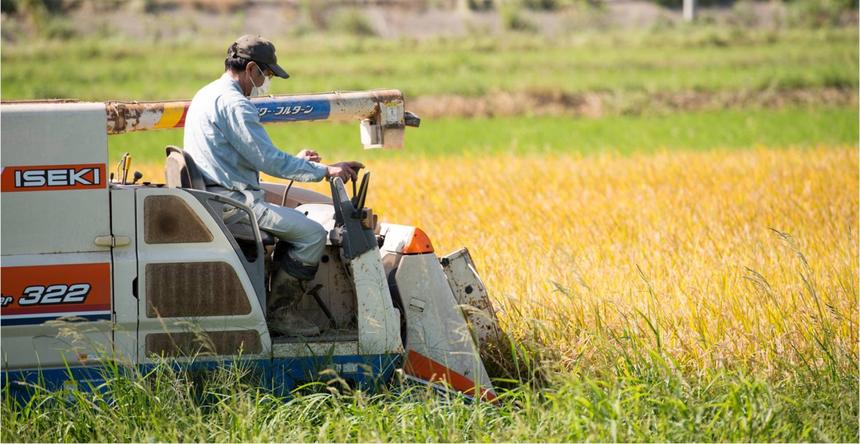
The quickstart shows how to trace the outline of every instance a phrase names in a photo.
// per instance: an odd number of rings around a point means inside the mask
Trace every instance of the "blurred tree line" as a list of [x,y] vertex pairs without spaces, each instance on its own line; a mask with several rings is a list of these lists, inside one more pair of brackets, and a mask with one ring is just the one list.
[[[4,17],[4,26],[10,26],[9,30],[4,29],[3,36],[8,37],[22,32],[29,35],[37,35],[52,39],[66,40],[75,37],[82,31],[76,27],[72,18],[74,12],[95,13],[126,8],[139,13],[159,13],[181,8],[189,8],[216,13],[235,13],[254,5],[275,5],[296,10],[300,15],[310,17],[297,26],[307,32],[337,29],[359,36],[379,35],[361,7],[370,6],[406,10],[426,10],[431,9],[498,14],[503,30],[532,33],[540,32],[539,20],[534,20],[535,14],[575,13],[594,18],[601,13],[606,16],[607,5],[614,4],[624,6],[628,0],[221,0],[0,0]],[[791,26],[816,27],[850,24],[857,25],[857,0],[696,0],[699,6],[729,10],[739,17],[748,17],[744,22],[755,23],[753,6],[757,3],[777,4],[786,11],[784,24]],[[683,0],[638,0],[658,5],[663,8],[680,12]]]
[[[285,0],[281,1],[269,0],[0,0],[2,12],[9,14],[25,14],[39,11],[54,14],[61,14],[86,6],[93,10],[107,10],[119,8],[131,4],[142,5],[144,9],[154,10],[178,6],[189,6],[200,9],[209,9],[222,11],[239,9],[254,3],[276,3],[301,7],[309,0]],[[598,7],[614,0],[314,0],[313,3],[319,3],[331,6],[352,6],[356,7],[373,5],[386,6],[447,9],[464,8],[475,11],[500,9],[509,6],[516,6],[535,11],[553,11],[585,4]],[[807,4],[809,8],[846,10],[857,9],[857,0],[778,0],[788,4]],[[704,7],[713,6],[729,7],[739,0],[697,0],[697,4]],[[684,0],[641,0],[669,8],[680,8]],[[741,0],[748,1],[768,2],[773,0]]]

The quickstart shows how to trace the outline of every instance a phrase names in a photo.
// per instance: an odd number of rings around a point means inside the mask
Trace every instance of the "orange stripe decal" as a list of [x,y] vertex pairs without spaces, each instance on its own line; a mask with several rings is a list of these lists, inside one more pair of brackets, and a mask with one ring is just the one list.
[[[409,350],[405,364],[403,368],[406,373],[419,378],[430,382],[439,381],[444,381],[457,390],[471,396],[475,395],[476,384],[469,378],[452,370],[438,362],[430,358],[411,350]],[[493,401],[496,397],[495,393],[485,387],[480,387],[481,399],[489,401]]]
[[5,322],[7,316],[43,315],[47,314],[68,315],[84,312],[110,312],[111,308],[110,263],[85,263],[80,264],[45,265],[12,267],[3,266],[0,270],[0,280],[2,280],[2,295],[0,312]]
[[160,129],[165,128],[175,128],[184,118],[187,108],[185,102],[179,102],[175,103],[168,103],[164,105],[162,116],[154,126],[154,128]]

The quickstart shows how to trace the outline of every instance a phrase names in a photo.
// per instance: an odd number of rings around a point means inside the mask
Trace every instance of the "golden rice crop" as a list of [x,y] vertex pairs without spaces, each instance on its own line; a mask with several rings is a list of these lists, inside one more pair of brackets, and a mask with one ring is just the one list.
[[[419,226],[427,232],[440,255],[463,246],[468,247],[498,307],[504,328],[515,335],[533,337],[556,350],[561,361],[594,360],[594,334],[601,330],[613,332],[615,342],[639,336],[684,366],[720,367],[737,363],[768,373],[779,364],[815,366],[834,353],[842,353],[856,366],[858,319],[858,153],[855,147],[838,148],[691,152],[672,152],[626,156],[605,155],[584,157],[576,155],[456,157],[378,161],[368,166],[374,172],[368,203],[383,221]],[[324,184],[311,186],[325,193]]]

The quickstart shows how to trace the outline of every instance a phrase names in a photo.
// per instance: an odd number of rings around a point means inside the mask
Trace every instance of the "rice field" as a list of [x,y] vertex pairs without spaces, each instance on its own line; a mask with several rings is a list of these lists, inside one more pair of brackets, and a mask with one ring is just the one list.
[[[687,368],[748,367],[771,377],[829,363],[803,359],[825,351],[837,353],[827,359],[852,367],[857,365],[858,289],[858,151],[846,145],[838,148],[688,152],[678,151],[634,155],[452,156],[444,158],[377,160],[367,164],[373,178],[368,203],[382,221],[419,226],[429,234],[439,255],[467,246],[494,298],[503,309],[499,315],[509,333],[534,337],[568,363],[586,363],[598,355],[589,342],[599,329],[630,329]],[[158,177],[161,165],[142,167],[145,177]],[[326,183],[299,185],[328,194]]]
[[[500,394],[500,405],[472,402],[394,383],[375,393],[353,390],[334,379],[309,385],[285,400],[263,391],[241,364],[205,375],[182,374],[166,363],[146,372],[108,366],[105,386],[91,394],[69,386],[54,392],[40,390],[24,405],[0,393],[0,442],[129,441],[284,442],[629,441],[737,442],[860,441],[858,310],[860,171],[858,143],[856,26],[844,29],[759,31],[713,29],[589,34],[552,42],[537,37],[448,39],[419,42],[370,39],[359,43],[310,37],[282,50],[295,78],[273,84],[275,93],[391,87],[403,89],[409,100],[452,97],[478,100],[498,94],[570,97],[600,93],[620,101],[598,118],[532,113],[464,118],[456,112],[425,118],[420,129],[409,129],[404,152],[360,151],[355,123],[273,125],[266,128],[280,147],[319,149],[326,161],[356,158],[373,172],[367,204],[383,221],[422,227],[440,255],[467,246],[498,310],[506,341],[487,353],[487,364]],[[3,45],[3,99],[57,98],[154,100],[187,97],[219,74],[223,42],[131,42],[120,39]],[[112,165],[128,150],[147,181],[162,181],[164,145],[182,145],[181,129],[113,135],[108,143]],[[747,94],[765,98],[753,105],[717,103],[697,108],[661,109],[649,99],[692,92],[717,97]],[[187,63],[164,65],[162,52],[166,46]],[[807,101],[767,101],[786,93],[810,95]],[[80,60],[90,61],[73,72],[63,68]],[[306,186],[327,193],[326,183]]]
[[[379,394],[350,391],[334,382],[311,387],[289,400],[279,400],[243,380],[241,368],[220,372],[205,381],[191,380],[165,366],[145,375],[110,377],[111,397],[83,395],[76,391],[41,393],[23,407],[3,402],[3,441],[99,440],[312,441],[526,441],[535,440],[857,441],[858,339],[858,152],[854,146],[806,148],[612,155],[452,156],[442,158],[377,160],[369,165],[374,177],[368,202],[383,220],[420,226],[429,234],[440,254],[467,245],[490,291],[510,340],[489,363],[502,393],[501,407],[469,403],[395,385]],[[149,178],[161,174],[159,164],[140,167]]]
[[[632,328],[681,364],[695,368],[752,366],[765,374],[802,368],[804,356],[817,355],[822,346],[833,347],[856,364],[858,272],[858,156],[855,148],[838,148],[689,152],[664,152],[650,155],[538,156],[447,157],[439,159],[377,160],[367,165],[373,176],[369,203],[383,221],[420,226],[430,235],[438,254],[468,246],[494,298],[504,309],[500,315],[509,332],[537,337],[567,362],[587,361],[596,354],[588,344],[595,328]],[[304,185],[328,194],[326,184]],[[161,167],[156,164],[145,175],[155,177]]]
[[537,337],[567,362],[587,363],[598,355],[589,342],[598,329],[631,329],[681,365],[696,368],[746,366],[766,374],[803,368],[805,356],[817,356],[823,346],[847,359],[839,362],[856,366],[858,273],[858,157],[856,148],[841,149],[717,151],[703,153],[673,152],[634,156],[503,156],[379,162],[371,164],[374,185],[369,199],[383,220],[423,227],[440,253],[468,246],[493,296],[506,308],[502,316],[509,332]]

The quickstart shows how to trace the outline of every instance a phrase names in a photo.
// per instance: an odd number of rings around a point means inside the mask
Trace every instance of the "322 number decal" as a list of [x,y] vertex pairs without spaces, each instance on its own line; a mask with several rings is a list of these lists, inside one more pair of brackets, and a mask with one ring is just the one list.
[[82,303],[90,293],[91,288],[90,284],[83,283],[69,285],[61,284],[46,286],[40,285],[28,286],[23,291],[23,295],[18,300],[18,304],[22,306],[33,305],[70,304]]

